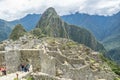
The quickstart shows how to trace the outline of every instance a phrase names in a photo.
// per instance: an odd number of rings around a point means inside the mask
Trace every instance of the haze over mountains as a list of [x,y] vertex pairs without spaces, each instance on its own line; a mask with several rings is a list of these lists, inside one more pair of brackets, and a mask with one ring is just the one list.
[[[112,16],[100,16],[94,15],[80,14],[78,13],[64,16],[60,17],[65,21],[71,24],[80,25],[78,26],[84,27],[92,32],[98,40],[102,42],[107,50],[109,51],[113,49],[119,49],[120,45],[119,46],[120,42],[120,20],[119,22],[120,16],[120,12]],[[21,23],[25,28],[25,29],[29,31],[34,28],[38,21],[41,15],[37,14],[32,14],[34,15],[28,15],[25,17],[19,20],[17,20],[9,22],[1,20],[0,19],[1,24],[0,28],[1,32],[0,33],[1,39],[0,39],[1,41],[8,38],[9,35],[11,31],[16,24]],[[115,55],[119,57],[118,54],[120,54],[118,51],[116,54],[115,52]],[[3,34],[5,35],[7,36],[3,36]],[[119,61],[118,58],[117,60]],[[114,54],[114,52],[112,53]]]
[[[99,43],[91,33],[87,30],[83,28],[73,25],[71,25],[63,21],[54,9],[54,8],[51,7],[47,9],[42,15],[40,19],[36,25],[36,28],[31,31],[32,34],[38,37],[43,34],[43,35],[51,37],[58,37],[71,39],[77,42],[85,45],[89,47],[94,50],[99,51],[104,50],[104,49],[103,45]],[[25,33],[25,31],[22,26],[23,25],[17,25],[13,30],[10,36],[10,38],[14,40],[19,39],[19,37]]]
[[40,18],[41,15],[39,14],[28,14],[28,15],[18,20],[13,21],[9,22],[14,25],[21,24],[24,26],[27,31],[29,31],[33,29],[34,27],[35,29],[35,26]]
[[[84,27],[91,31],[96,37],[98,40],[102,41],[109,36],[111,36],[115,34],[119,34],[120,29],[119,28],[118,26],[120,25],[119,18],[120,20],[119,16],[120,18],[120,12],[112,16],[106,16],[90,15],[77,13],[69,15],[61,16],[62,19],[67,22],[71,24],[78,25],[82,27]],[[19,24],[19,23],[23,25],[25,28],[25,29],[29,31],[30,30],[34,28],[38,21],[41,15],[39,14],[29,14],[23,18],[19,19],[20,20],[10,21],[11,22],[3,21],[5,22],[9,25],[8,26],[14,27],[14,25]],[[1,19],[0,21],[2,21]]]
[[8,23],[10,22],[5,21],[0,19],[0,41],[2,41],[8,38],[9,35],[12,29],[11,26],[12,25]]

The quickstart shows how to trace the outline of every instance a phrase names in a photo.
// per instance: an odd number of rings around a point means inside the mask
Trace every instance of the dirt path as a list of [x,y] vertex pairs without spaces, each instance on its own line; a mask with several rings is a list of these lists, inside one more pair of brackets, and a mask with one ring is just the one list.
[[19,74],[18,78],[19,76],[19,80],[20,79],[30,73],[31,72],[17,72],[15,73],[7,74],[6,76],[2,76],[1,75],[0,80],[14,80],[15,77],[16,79],[16,74]]

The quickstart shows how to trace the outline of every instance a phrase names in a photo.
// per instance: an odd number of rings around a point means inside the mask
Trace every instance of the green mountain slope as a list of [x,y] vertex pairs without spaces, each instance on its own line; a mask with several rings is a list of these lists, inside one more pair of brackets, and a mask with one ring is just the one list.
[[[112,25],[112,27],[108,30],[112,33],[110,34],[109,35],[109,36],[104,39],[103,42],[104,45],[107,50],[108,51],[106,55],[108,56],[106,57],[108,57],[116,62],[120,65],[120,24],[119,19],[116,18],[118,21],[116,21],[116,23]],[[120,18],[120,13],[118,17],[119,18]]]
[[108,37],[109,38],[105,39],[104,44],[105,47],[108,52],[106,53],[107,57],[108,57],[112,60],[116,62],[116,63],[120,65],[120,34],[116,35],[115,35]]
[[12,25],[8,24],[8,22],[0,19],[0,41],[2,41],[8,38],[9,34],[10,33],[12,28],[10,26]]
[[120,34],[116,35],[114,35],[106,38],[103,42],[103,43],[105,47],[108,51],[115,48],[120,47]]
[[106,55],[108,56],[106,57],[108,57],[112,60],[116,62],[118,62],[116,63],[120,65],[120,47],[116,47],[116,48],[109,50]]
[[92,34],[87,30],[83,28],[73,25],[71,25],[67,23],[62,20],[61,19],[57,14],[55,10],[53,9],[55,8],[48,8],[43,14],[41,18],[36,27],[36,28],[40,28],[43,34],[44,32],[44,34],[49,36],[52,37],[58,37],[69,38],[77,42],[84,44],[89,47],[95,50],[104,50],[104,47],[98,42],[96,40]]
[[26,32],[26,31],[21,24],[18,24],[18,26],[17,24],[10,35],[10,39],[15,40],[19,39],[19,37],[23,36]]

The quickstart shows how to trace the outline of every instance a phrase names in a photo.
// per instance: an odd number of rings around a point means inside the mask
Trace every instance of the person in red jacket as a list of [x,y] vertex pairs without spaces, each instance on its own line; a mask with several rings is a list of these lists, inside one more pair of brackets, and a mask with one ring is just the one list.
[[3,75],[6,75],[6,67],[3,67],[0,69]]

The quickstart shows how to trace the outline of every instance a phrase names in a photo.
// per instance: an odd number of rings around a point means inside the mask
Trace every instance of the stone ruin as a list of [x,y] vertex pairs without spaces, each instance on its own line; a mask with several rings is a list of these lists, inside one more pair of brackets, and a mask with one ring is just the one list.
[[[29,49],[22,49],[21,47],[17,48],[11,49],[8,48],[3,51],[0,51],[0,65],[1,65],[5,64],[7,71],[7,73],[12,73],[18,71],[18,68],[21,63],[25,63],[24,64],[28,63],[32,65],[33,73],[30,75],[36,80],[44,80],[42,79],[49,80],[97,80],[102,79],[109,80],[113,80],[115,76],[113,72],[108,68],[107,69],[109,70],[105,70],[102,66],[103,63],[99,57],[97,52],[95,52],[88,48],[86,48],[81,45],[75,47],[75,45],[71,47],[70,45],[69,47],[63,46],[61,48],[61,44],[65,43],[63,42],[68,43],[63,40],[63,41],[59,40],[61,41],[55,42],[53,40],[51,45],[51,41],[47,42],[41,42],[41,44],[37,43],[39,42],[36,43],[36,41],[31,41],[34,42],[34,46],[31,47],[31,49],[29,45]],[[24,46],[28,45],[27,42]],[[74,47],[76,48],[71,48]]]

